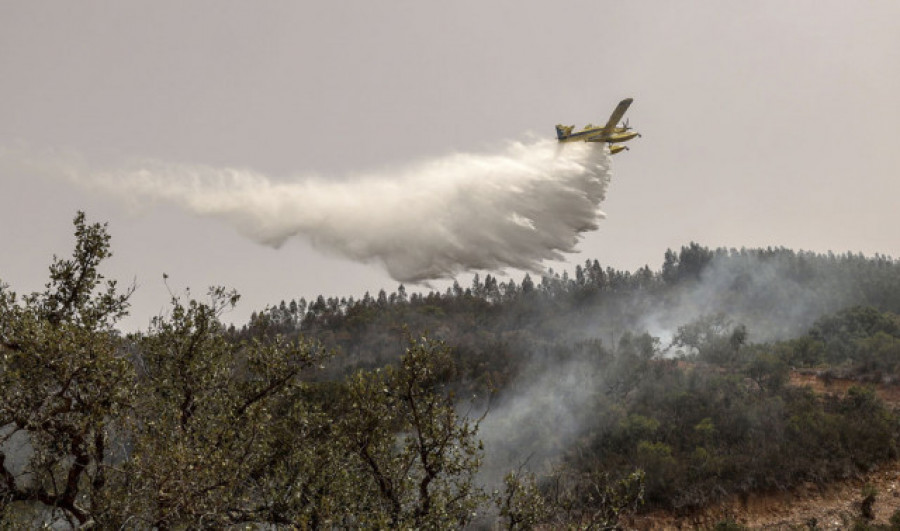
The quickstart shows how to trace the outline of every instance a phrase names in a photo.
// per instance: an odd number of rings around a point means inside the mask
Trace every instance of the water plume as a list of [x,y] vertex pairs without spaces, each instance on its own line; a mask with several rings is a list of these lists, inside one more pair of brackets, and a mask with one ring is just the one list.
[[423,161],[399,169],[372,172],[338,180],[315,177],[275,179],[254,170],[147,161],[107,170],[67,168],[66,174],[79,184],[113,194],[134,206],[149,201],[166,201],[195,214],[222,219],[245,235],[262,244],[277,247],[292,237],[306,238],[319,249],[362,262],[381,262],[394,280],[413,283],[451,277],[463,271],[511,268],[539,271],[544,260],[561,260],[564,253],[573,252],[582,233],[596,229],[604,215],[599,209],[609,182],[609,154],[604,145],[570,144],[561,149],[555,141],[513,142],[496,154],[459,153]]

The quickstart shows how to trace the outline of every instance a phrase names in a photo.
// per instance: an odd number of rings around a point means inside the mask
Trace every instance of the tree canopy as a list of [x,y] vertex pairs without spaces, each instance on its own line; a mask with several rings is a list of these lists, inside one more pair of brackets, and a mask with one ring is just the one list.
[[[731,494],[828,481],[862,472],[897,455],[898,418],[865,383],[900,383],[900,264],[888,257],[802,253],[783,249],[711,250],[694,243],[666,254],[661,270],[618,271],[588,259],[573,272],[502,281],[491,273],[442,292],[410,293],[404,286],[355,299],[327,297],[283,301],[255,312],[245,327],[225,326],[220,315],[239,301],[237,292],[213,286],[201,297],[173,293],[167,313],[151,320],[146,331],[124,335],[115,327],[128,310],[132,291],[103,276],[101,266],[112,255],[107,227],[77,213],[73,256],[53,259],[44,291],[21,296],[0,283],[0,522],[7,527],[187,528],[244,525],[271,528],[407,528],[576,526],[614,528],[642,506],[689,511]],[[854,379],[860,384],[843,394],[820,395],[788,383],[791,371],[801,368]]]

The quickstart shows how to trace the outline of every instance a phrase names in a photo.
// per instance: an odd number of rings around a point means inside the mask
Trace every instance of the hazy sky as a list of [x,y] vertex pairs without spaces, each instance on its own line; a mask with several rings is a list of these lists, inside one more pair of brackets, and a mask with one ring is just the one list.
[[[587,234],[567,267],[591,257],[616,268],[659,267],[664,250],[696,241],[707,246],[781,246],[818,251],[880,253],[900,257],[900,1],[869,1],[499,2],[235,2],[225,1],[25,2],[0,0],[0,152],[28,152],[33,157],[77,156],[93,165],[111,167],[139,159],[249,169],[287,181],[301,174],[342,181],[455,153],[493,153],[512,140],[554,135],[553,124],[602,123],[620,98],[635,98],[627,117],[644,135],[616,159],[599,230]],[[315,295],[356,296],[397,286],[378,264],[360,264],[314,249],[302,239],[292,239],[277,250],[254,243],[217,219],[196,216],[162,202],[139,207],[12,164],[0,164],[0,278],[21,293],[42,288],[52,254],[67,255],[73,246],[71,220],[80,208],[94,221],[109,221],[115,255],[104,271],[123,282],[137,281],[133,315],[124,326],[139,329],[166,305],[165,272],[174,291],[220,285],[235,287],[245,296],[234,321],[281,299]]]

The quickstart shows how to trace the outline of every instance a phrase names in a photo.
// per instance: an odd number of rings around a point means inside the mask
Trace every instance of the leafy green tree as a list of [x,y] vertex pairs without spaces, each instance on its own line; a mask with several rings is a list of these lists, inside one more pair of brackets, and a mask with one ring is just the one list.
[[896,379],[900,365],[900,334],[890,335],[882,331],[878,331],[873,335],[864,339],[858,340],[856,345],[858,350],[856,364],[859,371],[865,373],[881,373],[893,375]]
[[789,369],[786,363],[780,358],[774,354],[767,352],[760,352],[753,357],[747,366],[746,373],[750,378],[756,382],[760,389],[771,392],[780,390],[789,380]]
[[825,358],[832,363],[840,363],[848,359],[856,359],[858,352],[858,342],[881,332],[889,336],[900,338],[900,319],[888,313],[883,313],[872,307],[856,306],[818,320],[811,330],[809,335],[815,340],[821,341],[825,346]]
[[447,384],[455,374],[448,347],[432,340],[411,341],[399,365],[356,374],[345,382],[314,382],[312,372],[329,355],[316,344],[279,335],[283,320],[257,315],[258,338],[236,342],[218,317],[238,301],[237,293],[220,288],[210,289],[207,302],[173,297],[170,313],[154,319],[146,332],[122,338],[113,326],[125,312],[131,289],[119,295],[114,281],[105,281],[97,267],[109,254],[109,237],[103,224],[88,225],[80,212],[76,219],[76,247],[72,260],[54,260],[47,291],[19,298],[5,286],[0,291],[0,526],[67,522],[71,527],[126,528],[221,528],[237,525],[281,525],[301,528],[410,526],[420,528],[442,528],[467,524],[487,498],[473,482],[483,451],[476,435],[478,423],[460,414]]
[[677,256],[671,249],[666,251],[662,268],[662,277],[665,282],[672,284],[685,280],[699,280],[703,271],[715,256],[713,251],[694,242],[690,242],[689,246],[683,246]]
[[580,528],[591,529],[616,530],[621,529],[623,517],[634,514],[644,503],[646,473],[640,468],[615,479],[610,473],[594,469],[574,472],[558,472],[545,484],[545,495],[555,513],[553,523],[560,527],[576,525]]
[[389,366],[382,370],[358,373],[349,380],[346,396],[348,412],[340,423],[341,438],[354,458],[355,476],[369,485],[364,491],[374,493],[356,515],[365,526],[388,526],[394,528],[442,528],[463,526],[473,518],[476,509],[488,499],[474,483],[474,476],[481,462],[483,449],[476,437],[478,422],[459,415],[453,396],[445,386],[454,371],[449,349],[443,343],[425,338],[418,340],[408,339],[409,345],[398,366]]
[[824,343],[807,335],[799,338],[778,343],[775,347],[778,354],[788,365],[796,367],[814,367],[824,363]]
[[120,351],[121,340],[113,327],[119,318],[126,314],[132,287],[119,294],[115,281],[105,280],[98,268],[101,261],[111,256],[105,225],[87,223],[80,211],[74,219],[76,244],[72,258],[67,260],[54,257],[46,290],[20,298],[5,286],[0,286],[0,464],[0,511],[4,516],[13,511],[36,507],[75,526],[89,524],[96,515],[107,512],[112,502],[107,495],[110,459],[116,428],[110,421],[132,408],[134,395],[130,392],[135,376],[133,367]]
[[687,354],[696,354],[699,360],[715,364],[726,365],[734,363],[738,358],[739,351],[746,342],[747,338],[747,329],[742,325],[732,323],[725,314],[718,314],[702,316],[693,322],[680,326],[672,342],[672,346],[687,348]]
[[[130,446],[129,459],[120,466],[123,471],[118,493],[117,518],[164,529],[188,522],[217,527],[253,521],[284,522],[295,520],[302,511],[301,503],[278,500],[278,488],[290,491],[294,486],[285,480],[282,461],[295,464],[300,456],[311,457],[297,450],[323,443],[313,436],[322,420],[314,411],[298,402],[304,383],[299,376],[324,357],[313,345],[300,341],[287,341],[277,335],[270,341],[238,344],[228,341],[218,314],[238,301],[238,294],[216,287],[210,291],[208,303],[191,300],[185,303],[173,297],[171,315],[154,319],[148,332],[134,337],[139,375],[133,411],[123,426]],[[318,463],[309,462],[306,473]]]
[[525,473],[521,468],[505,475],[503,480],[504,490],[495,492],[493,498],[505,527],[510,530],[531,529],[540,524],[547,522],[552,517],[553,508],[542,495],[538,486],[535,474],[531,473]]

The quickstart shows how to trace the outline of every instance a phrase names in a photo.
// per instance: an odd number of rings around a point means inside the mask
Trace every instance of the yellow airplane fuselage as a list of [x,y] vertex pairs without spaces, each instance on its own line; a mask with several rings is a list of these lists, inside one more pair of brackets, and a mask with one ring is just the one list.
[[622,127],[617,125],[633,101],[631,98],[626,98],[619,103],[611,115],[605,126],[599,127],[589,124],[580,131],[574,131],[574,126],[556,125],[557,138],[560,143],[581,141],[588,142],[604,142],[610,144],[610,153],[615,154],[628,148],[617,144],[640,136],[638,132],[631,130],[627,125],[627,121]]
[[618,127],[611,131],[607,131],[602,128],[586,128],[581,131],[570,133],[566,136],[558,140],[561,142],[574,142],[578,141],[593,142],[600,142],[615,143],[628,141],[640,135],[634,130],[627,130],[624,128]]

